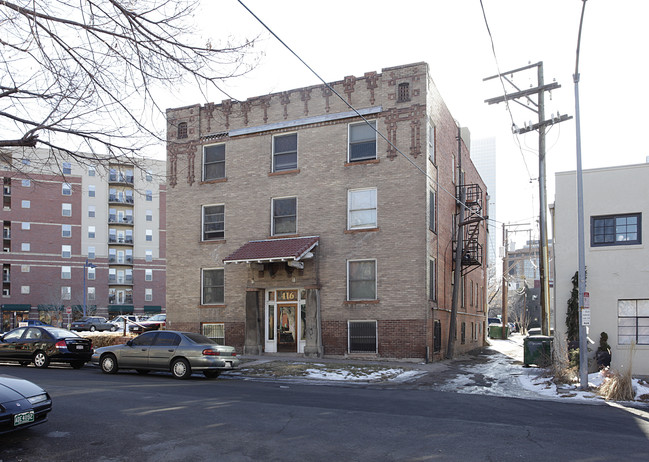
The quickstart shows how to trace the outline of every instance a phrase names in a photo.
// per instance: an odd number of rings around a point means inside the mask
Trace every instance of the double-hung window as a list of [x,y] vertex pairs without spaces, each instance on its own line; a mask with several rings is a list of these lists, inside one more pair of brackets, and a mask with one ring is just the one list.
[[66,196],[70,196],[72,193],[72,189],[71,184],[67,183],[62,183],[62,195]]
[[70,217],[72,213],[72,208],[71,204],[67,203],[63,203],[62,206],[62,216],[65,216]]
[[625,214],[602,216],[595,216],[591,217],[591,246],[596,247],[600,246],[623,245],[641,244],[641,213],[632,213],[630,214]]
[[640,345],[649,345],[649,300],[645,299],[640,299],[636,300],[618,300],[618,344],[623,345],[629,345],[633,343]]
[[203,180],[206,181],[225,178],[225,144],[214,145],[204,146],[203,151]]
[[297,197],[290,197],[288,198],[277,198],[272,200],[272,235],[291,234],[295,234],[297,231]]
[[433,232],[437,232],[437,220],[436,193],[433,191],[429,191],[429,230]]
[[348,230],[358,229],[377,228],[377,192],[376,188],[370,188],[366,189],[348,190]]
[[71,245],[62,245],[61,248],[61,254],[62,258],[71,258]]
[[351,260],[347,262],[348,266],[347,271],[347,289],[348,301],[363,300],[377,300],[377,285],[376,270],[377,264],[376,260]]
[[224,304],[224,269],[202,269],[202,305],[219,304]]
[[203,206],[203,234],[202,241],[224,239],[224,205],[211,205],[207,206]]
[[71,267],[69,266],[62,266],[61,269],[61,279],[71,279]]
[[376,121],[349,124],[349,147],[348,158],[349,162],[372,160],[377,158]]
[[70,238],[71,236],[71,225],[67,224],[63,224],[62,227],[62,237]]
[[88,196],[91,197],[95,197],[96,193],[96,186],[94,185],[89,185],[88,188]]
[[297,133],[292,133],[292,134],[273,136],[273,172],[297,169]]
[[71,163],[69,162],[63,162],[62,165],[62,173],[65,174],[71,174]]

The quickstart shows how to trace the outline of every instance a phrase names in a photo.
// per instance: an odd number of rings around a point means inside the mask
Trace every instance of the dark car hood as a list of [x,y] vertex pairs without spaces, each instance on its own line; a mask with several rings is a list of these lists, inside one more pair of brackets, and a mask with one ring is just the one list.
[[29,381],[8,375],[0,375],[0,402],[4,402],[13,401],[44,393],[43,389],[37,385]]

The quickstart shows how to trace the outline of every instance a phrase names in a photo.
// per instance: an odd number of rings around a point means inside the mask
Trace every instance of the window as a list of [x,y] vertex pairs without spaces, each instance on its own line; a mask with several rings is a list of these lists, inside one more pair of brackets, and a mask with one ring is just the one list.
[[462,322],[461,325],[461,344],[465,344],[466,342],[466,322]]
[[145,253],[145,261],[150,262],[153,260],[153,251],[151,250],[146,250]]
[[204,269],[202,272],[202,305],[217,304],[224,304],[224,269]]
[[30,286],[21,286],[21,294],[30,294]]
[[219,239],[224,239],[224,205],[214,205],[210,206],[203,206],[203,241]]
[[634,213],[632,214],[625,214],[594,217],[591,217],[591,246],[595,247],[600,246],[641,244],[641,213]]
[[70,196],[72,193],[72,189],[70,184],[68,183],[62,183],[62,195],[66,196]]
[[88,238],[95,238],[95,226],[88,226]]
[[95,280],[96,278],[96,268],[94,267],[88,267],[87,270],[87,279],[90,280]]
[[88,287],[87,290],[87,300],[92,300],[93,302],[96,298],[96,296],[95,287]]
[[30,265],[21,265],[21,272],[30,272]]
[[62,288],[61,286],[61,299],[64,300],[70,300],[71,298],[71,287],[67,286],[63,286]]
[[455,155],[453,155],[451,156],[452,180],[453,184],[457,183],[456,182],[456,176],[455,159]]
[[436,275],[437,270],[436,259],[430,259],[429,262],[429,300],[433,301],[437,301],[437,273]]
[[431,122],[429,122],[428,129],[428,144],[429,158],[433,164],[436,164],[435,137],[436,131],[435,125]]
[[630,345],[634,342],[639,345],[649,345],[649,300],[645,299],[638,300],[618,300],[618,344],[623,345]]
[[348,229],[352,229],[377,228],[377,190],[374,188],[368,189],[350,190],[348,193]]
[[61,279],[71,279],[71,267],[69,266],[62,266],[61,269]]
[[156,337],[154,342],[154,346],[167,347],[171,347],[180,345],[181,339],[177,333],[161,331]]
[[88,259],[95,259],[95,247],[93,246],[89,246],[87,252]]
[[376,159],[377,155],[376,150],[376,121],[372,121],[365,123],[349,124],[349,162],[353,162]]
[[22,222],[21,225],[21,229],[24,230],[29,230],[31,229],[31,225],[30,222]]
[[145,214],[146,218],[146,221],[150,221],[149,222],[153,220],[153,214],[152,210],[146,210]]
[[145,237],[146,241],[152,241],[153,235],[153,230],[149,229],[146,229],[145,232]]
[[429,191],[429,231],[436,232],[437,219],[436,215],[437,211],[436,202],[436,193],[433,191]]
[[297,133],[292,133],[294,134],[282,135],[273,137],[273,172],[297,169]]
[[152,201],[152,191],[150,190],[146,190],[145,193],[145,200],[148,201]]
[[71,163],[67,162],[63,162],[62,165],[62,173],[65,174],[71,174]]
[[25,252],[29,252],[31,250],[30,247],[30,243],[21,243],[21,251]]
[[96,187],[95,185],[89,185],[88,188],[88,196],[91,197],[95,197]]
[[377,353],[377,321],[349,321],[348,325],[349,329],[349,353]]
[[397,101],[400,102],[406,102],[410,100],[409,85],[410,84],[406,82],[404,83],[400,83],[398,86],[398,92]]
[[434,325],[433,338],[434,336],[433,344],[433,348],[434,352],[441,352],[442,336],[441,321],[437,320],[435,320]]
[[96,215],[96,209],[95,205],[89,205],[88,208],[88,217],[95,217]]
[[348,300],[374,300],[377,298],[376,277],[376,260],[365,260],[363,261],[348,261]]
[[67,224],[63,224],[62,227],[62,237],[70,238],[71,236],[71,225]]
[[153,293],[151,288],[146,288],[145,291],[145,301],[152,301],[153,299]]
[[145,175],[145,179],[147,182],[151,182],[152,180],[152,172],[149,170],[147,170]]
[[178,125],[177,139],[186,139],[188,136],[187,122],[179,122]]
[[62,249],[61,254],[62,258],[71,258],[71,246],[69,245],[62,245]]
[[272,221],[272,235],[289,234],[295,234],[297,231],[297,198],[294,197],[290,198],[272,199],[272,212],[273,216]]
[[152,281],[153,275],[153,270],[151,269],[145,269],[145,281]]
[[225,345],[225,334],[224,323],[203,323],[202,326],[202,334],[207,337],[213,340],[220,345]]
[[23,208],[29,209],[31,206],[31,202],[28,200],[22,200],[21,205],[22,209]]
[[30,187],[31,185],[31,180],[29,179],[22,179],[22,181],[21,183],[23,187]]
[[96,171],[94,167],[90,166],[88,168],[88,176],[90,176],[94,177]]
[[63,203],[62,206],[62,216],[65,216],[70,217],[71,215],[71,204],[67,203]]
[[204,146],[203,169],[203,180],[206,181],[225,178],[225,144],[219,144],[217,145]]

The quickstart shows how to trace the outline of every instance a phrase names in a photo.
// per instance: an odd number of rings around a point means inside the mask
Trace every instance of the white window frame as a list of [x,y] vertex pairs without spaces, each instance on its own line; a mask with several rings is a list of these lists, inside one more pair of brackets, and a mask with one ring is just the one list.
[[88,267],[87,270],[87,279],[90,280],[95,280],[96,278],[96,268],[94,267]]
[[93,166],[89,166],[88,169],[88,176],[90,176],[94,177],[95,175],[95,171],[96,171],[94,167]]
[[145,240],[148,241],[153,241],[153,230],[151,229],[146,229],[145,232]]
[[152,281],[153,279],[153,270],[151,269],[145,269],[145,281]]
[[152,201],[152,198],[153,194],[152,190],[146,190],[145,193],[145,200],[148,201]]
[[72,166],[70,162],[62,162],[62,173],[65,174],[71,174],[72,172]]
[[94,205],[88,205],[88,217],[92,218],[96,217],[96,206]]
[[153,301],[153,289],[151,288],[145,288],[145,301]]
[[88,197],[96,197],[96,186],[94,185],[89,185],[88,188]]
[[31,180],[29,179],[22,179],[21,182],[22,187],[31,187]]
[[94,225],[90,225],[89,227],[88,225],[88,238],[90,239],[94,239],[96,236],[96,228]]
[[71,245],[62,245],[61,248],[61,257],[64,258],[71,258]]
[[62,224],[61,235],[64,238],[71,238],[71,235],[72,225],[68,224]]
[[[205,145],[203,146],[202,167],[202,181],[211,181],[225,179],[227,174],[226,169],[226,143],[212,143],[214,144]],[[219,146],[223,146],[223,159],[215,162],[210,162],[209,166],[210,165],[215,164],[223,164],[223,175],[207,178],[206,173],[206,152],[209,148]]]
[[30,243],[21,243],[21,251],[26,252],[32,251],[31,250],[31,248]]
[[29,222],[22,222],[21,225],[21,230],[30,230],[31,228],[31,223]]
[[24,285],[26,286],[21,286],[21,294],[30,294],[30,286],[28,285]]
[[71,279],[71,267],[69,266],[61,266],[61,279]]
[[72,204],[68,203],[62,203],[62,208],[61,210],[62,216],[69,217],[73,216],[72,215]]
[[62,286],[61,289],[61,300],[71,300],[71,287],[69,286]]
[[[347,270],[346,274],[347,288],[347,301],[355,302],[358,301],[363,301],[378,300],[378,268],[377,259],[369,258],[367,259],[357,259],[347,260]],[[355,263],[359,263],[363,262],[374,262],[374,298],[351,298],[351,288],[352,282],[350,279],[350,264]]]
[[[347,162],[351,163],[369,161],[378,159],[378,149],[377,134],[376,130],[377,126],[377,120],[369,120],[367,121],[357,122],[348,124],[348,141],[347,145],[348,149],[347,158]],[[367,126],[368,122],[374,129],[374,145],[375,143],[374,156],[372,157],[367,157],[356,159],[352,159],[352,132],[354,127],[361,126]],[[370,141],[369,138],[363,140],[357,141],[354,144],[366,143]]]
[[[292,235],[297,234],[298,226],[298,200],[297,196],[287,196],[283,197],[277,197],[271,199],[271,236],[288,235]],[[285,200],[288,199],[295,199],[295,229],[291,232],[281,233],[277,233],[275,224],[276,218],[274,211],[275,207],[275,201],[281,200]]]
[[145,261],[150,262],[154,261],[153,260],[153,251],[151,250],[145,250]]
[[[367,229],[373,229],[378,227],[378,199],[377,188],[360,188],[358,189],[352,189],[348,190],[348,230]],[[353,208],[352,204],[354,195],[366,192],[373,192],[372,201],[373,199],[373,206],[365,207]],[[374,218],[373,222],[363,223],[354,226],[354,215],[362,213],[370,212],[374,211]]]
[[31,208],[31,201],[29,200],[22,200],[21,203],[21,208],[23,208],[27,209]]
[[72,194],[72,185],[69,183],[62,183],[62,195],[65,196],[71,196]]
[[87,300],[92,301],[94,301],[96,298],[96,292],[95,287],[87,287]]
[[96,257],[96,250],[95,246],[88,246],[87,253],[88,260],[89,259],[95,259]]
[[151,210],[146,210],[145,213],[145,220],[148,221],[153,221],[153,211]]

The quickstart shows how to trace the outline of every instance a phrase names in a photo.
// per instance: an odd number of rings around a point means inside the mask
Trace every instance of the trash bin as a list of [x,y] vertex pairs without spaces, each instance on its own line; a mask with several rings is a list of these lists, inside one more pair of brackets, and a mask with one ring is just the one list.
[[546,367],[551,364],[552,354],[552,347],[553,337],[540,335],[535,335],[533,336],[529,336],[524,339],[524,367],[528,367],[533,364],[539,367]]
[[[502,325],[500,324],[491,324],[487,327],[489,327],[489,337],[491,338],[498,339],[502,339]],[[507,325],[506,332],[508,338],[509,335],[509,328]]]

